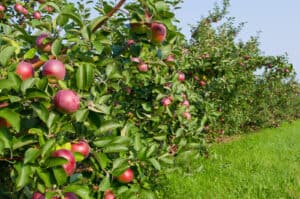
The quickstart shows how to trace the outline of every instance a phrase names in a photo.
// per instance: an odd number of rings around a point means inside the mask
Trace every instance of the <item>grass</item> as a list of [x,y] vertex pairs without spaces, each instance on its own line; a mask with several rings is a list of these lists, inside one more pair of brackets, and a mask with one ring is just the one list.
[[162,185],[165,194],[164,198],[181,199],[191,199],[210,198],[215,199],[238,198],[261,199],[266,198],[270,199],[285,198],[300,198],[300,120],[289,124],[283,124],[280,128],[274,129],[267,129],[254,133],[240,136],[239,139],[224,143],[212,145],[210,149],[210,158],[206,159],[199,159],[191,165],[187,165],[183,168],[179,169],[167,174],[167,178]]

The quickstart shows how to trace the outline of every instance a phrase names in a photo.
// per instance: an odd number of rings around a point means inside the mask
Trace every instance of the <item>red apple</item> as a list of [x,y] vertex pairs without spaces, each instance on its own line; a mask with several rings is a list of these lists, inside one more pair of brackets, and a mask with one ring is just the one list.
[[2,5],[0,5],[0,12],[4,12],[5,11],[5,7]]
[[80,140],[71,144],[71,151],[74,152],[78,152],[82,154],[85,158],[87,158],[90,152],[90,147],[88,143],[86,143],[88,142],[84,140]]
[[121,174],[121,175],[117,177],[118,181],[122,183],[129,183],[133,181],[134,177],[134,173],[131,168],[128,168],[128,169]]
[[59,80],[63,80],[65,78],[66,70],[64,65],[61,61],[53,59],[50,59],[44,64],[42,72],[42,75],[49,78],[50,79]]
[[33,13],[34,20],[35,19],[37,19],[38,20],[42,18],[42,16],[40,12],[36,11]]
[[16,74],[17,74],[22,78],[20,79],[25,80],[29,78],[33,77],[34,73],[34,69],[32,65],[32,64],[23,61],[19,63],[16,69]]
[[147,64],[145,63],[140,63],[138,66],[138,70],[141,72],[147,72],[148,70],[149,69]]
[[106,190],[104,194],[104,199],[115,199],[115,196],[111,190]]
[[43,33],[37,37],[36,42],[36,46],[40,49],[45,52],[49,52],[51,51],[51,47],[52,43],[50,42],[45,43],[44,40],[50,37],[49,36],[49,35],[45,33]]
[[32,199],[45,199],[45,197],[42,193],[38,192],[36,192],[32,195]]
[[183,82],[185,79],[185,74],[182,72],[178,72],[178,81]]
[[174,55],[168,55],[166,59],[164,61],[168,64],[174,63],[175,61]]
[[18,13],[22,13],[24,7],[20,4],[18,3],[17,2],[14,6],[15,11],[20,12]]
[[202,80],[199,82],[199,85],[203,87],[204,86],[206,85],[206,82]]
[[75,172],[76,166],[75,158],[72,152],[68,150],[64,149],[59,149],[61,150],[58,150],[54,152],[53,152],[52,156],[55,157],[65,158],[68,162],[64,164],[63,163],[63,168],[68,176],[70,176]]
[[127,43],[128,46],[130,46],[136,43],[135,42],[134,40],[128,40]]
[[164,106],[169,106],[170,105],[172,101],[169,97],[166,97],[162,99],[161,102],[163,105]]
[[184,115],[182,116],[188,120],[192,119],[191,118],[191,114],[189,112],[185,112],[181,115]]
[[29,13],[27,9],[23,7],[21,13],[25,15],[28,15]]
[[44,10],[48,12],[49,13],[53,12],[54,10],[55,9],[51,6],[47,5],[44,7]]
[[0,118],[0,127],[2,127],[9,128],[11,125],[8,121],[3,118]]
[[57,92],[54,98],[54,104],[55,106],[60,112],[65,113],[73,113],[77,111],[79,109],[80,105],[80,100],[76,92],[75,92],[71,90],[61,90]]
[[183,106],[187,107],[191,106],[190,105],[189,101],[185,99],[182,104]]
[[137,63],[141,63],[141,59],[137,57],[133,57],[132,56],[131,61]]
[[167,32],[167,30],[164,24],[160,24],[160,23],[153,22],[151,25],[151,41],[154,43],[159,43],[163,42],[166,38]]
[[70,192],[66,192],[64,195],[64,199],[77,199],[77,197],[74,193]]
[[42,4],[45,3],[45,0],[38,0],[38,2]]

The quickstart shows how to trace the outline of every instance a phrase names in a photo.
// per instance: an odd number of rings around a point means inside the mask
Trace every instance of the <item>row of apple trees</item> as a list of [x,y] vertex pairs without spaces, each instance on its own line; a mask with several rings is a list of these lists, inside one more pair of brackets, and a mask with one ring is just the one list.
[[[236,42],[235,38],[241,27],[234,27],[231,20],[222,23],[228,4],[225,0],[223,8],[217,7],[209,16],[202,19],[194,32],[192,40],[189,44],[178,30],[174,10],[181,1],[146,0],[128,1],[124,0],[75,3],[67,0],[31,0],[7,1],[0,2],[0,187],[0,198],[31,198],[35,199],[82,198],[155,198],[163,195],[155,186],[159,183],[160,176],[168,167],[176,162],[196,158],[206,153],[205,142],[225,133],[230,133],[277,124],[282,120],[295,117],[297,113],[296,100],[298,86],[294,82],[294,72],[286,57],[266,57],[259,51],[257,39],[253,38],[246,43]],[[264,73],[259,77],[254,75],[258,68],[264,68]],[[221,26],[214,26],[215,22],[221,22]]]

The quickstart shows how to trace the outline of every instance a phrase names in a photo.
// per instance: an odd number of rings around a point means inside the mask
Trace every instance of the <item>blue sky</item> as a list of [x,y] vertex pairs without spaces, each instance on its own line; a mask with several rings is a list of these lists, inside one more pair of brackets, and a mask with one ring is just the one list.
[[[260,30],[260,49],[267,55],[278,55],[288,53],[289,61],[293,63],[298,75],[297,76],[299,80],[300,76],[300,25],[299,21],[300,17],[300,0],[287,0],[283,1],[279,0],[231,0],[231,5],[229,9],[229,16],[235,17],[237,22],[247,22],[243,30],[238,37],[243,40],[247,40],[252,35],[256,35]],[[206,15],[213,7],[215,2],[221,3],[222,1],[216,1],[212,0],[208,1],[192,0],[184,0],[184,4],[181,4],[181,9],[177,11],[177,18],[181,21],[180,24],[183,33],[188,37],[190,37],[190,28],[188,24],[196,25],[201,16]]]

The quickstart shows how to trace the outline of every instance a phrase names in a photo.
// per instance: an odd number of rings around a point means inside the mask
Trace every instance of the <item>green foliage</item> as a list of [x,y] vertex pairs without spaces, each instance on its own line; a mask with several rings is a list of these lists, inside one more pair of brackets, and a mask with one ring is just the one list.
[[[36,1],[18,1],[30,12],[28,16],[15,12],[13,2],[4,1],[3,5],[8,9],[0,15],[0,61],[0,168],[6,175],[0,177],[0,197],[9,198],[30,198],[33,192],[39,191],[49,198],[55,195],[60,196],[69,191],[82,198],[102,198],[106,190],[111,190],[119,198],[153,198],[159,193],[152,191],[161,172],[177,161],[205,153],[205,142],[223,128],[228,133],[237,132],[246,127],[263,127],[297,115],[299,110],[296,98],[298,85],[294,84],[292,67],[287,61],[286,57],[267,57],[261,55],[256,37],[245,43],[235,43],[235,36],[242,26],[234,27],[231,20],[216,28],[211,23],[218,22],[225,16],[229,2],[225,0],[222,8],[218,7],[200,22],[199,26],[195,29],[191,43],[186,42],[183,35],[179,33],[172,9],[177,7],[181,1],[143,0],[125,3],[120,12],[111,1],[99,1],[94,9],[99,15],[94,19],[90,19],[92,1],[74,4],[67,1],[53,0],[44,3]],[[88,158],[75,151],[76,171],[68,177],[64,169],[68,161],[63,157],[52,157],[53,152],[63,148],[69,151],[78,140],[86,140],[91,148]],[[69,89],[77,93],[80,98],[80,108],[73,113],[61,113],[58,103],[53,103],[55,94],[61,89]],[[64,63],[66,70],[66,77],[60,80],[44,77],[41,66],[50,59],[57,59]],[[22,61],[30,62],[34,69],[34,76],[23,81],[15,72],[18,64]],[[131,183],[124,185],[115,179],[130,167],[134,172],[135,177]],[[266,68],[262,78],[258,78],[253,74],[259,68]],[[30,15],[37,10],[41,12],[42,19],[36,20]],[[46,38],[37,45],[36,41],[41,34],[47,34]],[[186,75],[184,82],[178,79],[179,71]],[[160,24],[155,31],[150,30],[153,22]],[[167,35],[160,35],[159,27],[167,30]],[[291,112],[286,116],[282,110],[288,108]],[[72,99],[64,105],[72,105]],[[263,115],[257,109],[264,109]],[[139,68],[142,63],[146,70]],[[265,94],[258,99],[258,94]],[[265,66],[273,67],[268,70]],[[219,118],[225,119],[220,123]]]

